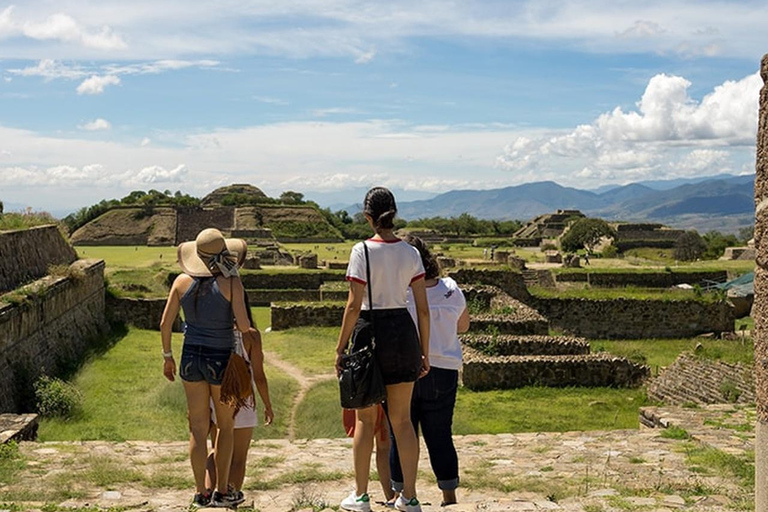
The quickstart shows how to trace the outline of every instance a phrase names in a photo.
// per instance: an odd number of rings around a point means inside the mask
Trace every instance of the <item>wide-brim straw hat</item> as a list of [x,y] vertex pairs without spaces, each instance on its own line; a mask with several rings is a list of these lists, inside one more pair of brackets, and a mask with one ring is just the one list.
[[194,241],[181,243],[178,247],[178,261],[183,272],[193,277],[209,277],[215,274],[208,268],[207,259],[220,253],[226,249],[232,257],[236,258],[238,267],[242,267],[247,255],[247,244],[244,240],[234,238],[226,239],[218,229],[208,228],[200,232]]

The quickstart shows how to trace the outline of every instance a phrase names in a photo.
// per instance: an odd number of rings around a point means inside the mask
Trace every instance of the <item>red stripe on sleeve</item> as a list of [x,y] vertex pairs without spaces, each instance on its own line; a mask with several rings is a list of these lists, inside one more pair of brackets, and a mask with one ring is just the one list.
[[412,283],[416,281],[425,277],[425,273],[422,273],[415,276],[411,279],[410,283]]
[[351,282],[355,282],[360,284],[365,285],[367,284],[365,280],[360,279],[353,276],[346,276],[346,280]]

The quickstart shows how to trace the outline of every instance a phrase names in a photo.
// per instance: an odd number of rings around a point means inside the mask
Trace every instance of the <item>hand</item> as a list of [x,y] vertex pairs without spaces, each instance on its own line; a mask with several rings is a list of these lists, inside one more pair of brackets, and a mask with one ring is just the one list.
[[174,358],[164,358],[164,362],[163,373],[166,379],[172,382],[175,380],[176,368],[176,364]]
[[337,378],[341,373],[343,368],[342,365],[343,357],[343,353],[337,353],[336,359],[335,362],[335,367]]
[[265,407],[264,415],[265,417],[265,421],[264,425],[267,426],[271,425],[274,419],[274,414],[271,407]]
[[261,334],[259,330],[252,327],[247,331],[247,334],[253,337],[255,341],[260,342],[261,340]]
[[422,366],[420,371],[419,378],[422,378],[428,374],[430,370],[430,365],[428,356],[422,356]]

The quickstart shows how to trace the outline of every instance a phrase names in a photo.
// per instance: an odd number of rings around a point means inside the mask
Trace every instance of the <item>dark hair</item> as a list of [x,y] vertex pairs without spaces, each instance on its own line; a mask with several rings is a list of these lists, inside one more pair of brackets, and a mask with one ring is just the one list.
[[434,255],[432,255],[424,241],[418,237],[409,234],[404,237],[403,240],[418,250],[420,254],[425,271],[425,279],[431,279],[438,278],[440,274],[440,267]]
[[367,192],[364,201],[364,213],[372,218],[375,229],[394,229],[394,220],[397,210],[395,199],[391,191],[383,187],[374,187]]

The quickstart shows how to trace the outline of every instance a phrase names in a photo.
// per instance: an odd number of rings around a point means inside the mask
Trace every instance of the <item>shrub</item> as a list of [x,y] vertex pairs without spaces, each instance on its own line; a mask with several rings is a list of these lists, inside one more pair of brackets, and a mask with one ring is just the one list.
[[560,240],[561,247],[564,251],[575,252],[585,248],[590,250],[604,238],[616,238],[616,231],[605,220],[594,218],[581,218],[574,222]]
[[607,258],[615,258],[618,254],[618,250],[616,246],[611,244],[603,249],[602,253],[602,257]]
[[700,258],[704,253],[707,248],[707,244],[696,231],[686,231],[675,243],[675,248],[674,253],[675,259],[682,261],[693,261]]
[[545,252],[549,250],[557,250],[557,246],[555,244],[551,243],[543,243],[540,248],[541,252]]
[[81,394],[77,388],[70,384],[60,379],[43,375],[37,381],[34,385],[37,409],[40,414],[45,417],[60,417],[68,419],[74,416],[81,406],[82,400]]

